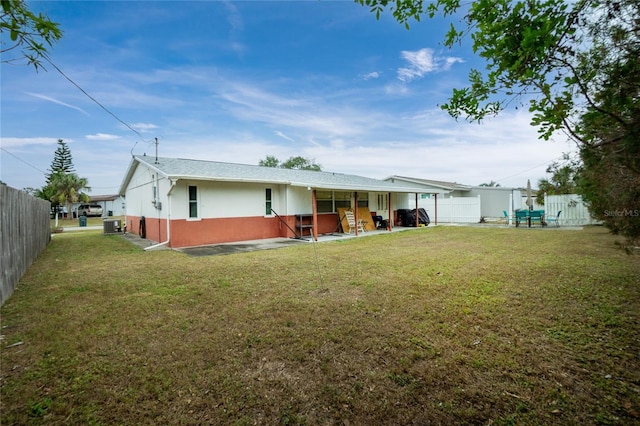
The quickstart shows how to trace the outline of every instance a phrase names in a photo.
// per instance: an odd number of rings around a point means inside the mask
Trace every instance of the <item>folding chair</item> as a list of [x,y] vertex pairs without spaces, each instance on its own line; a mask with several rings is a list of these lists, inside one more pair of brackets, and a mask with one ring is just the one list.
[[555,222],[557,228],[558,227],[560,226],[560,216],[562,212],[560,209],[555,217],[553,217],[545,218],[545,221],[548,222]]
[[362,220],[358,220],[358,221],[357,225],[353,211],[349,210],[345,211],[345,217],[346,217],[349,228],[348,233],[354,233],[357,226],[359,232],[365,233],[364,225]]

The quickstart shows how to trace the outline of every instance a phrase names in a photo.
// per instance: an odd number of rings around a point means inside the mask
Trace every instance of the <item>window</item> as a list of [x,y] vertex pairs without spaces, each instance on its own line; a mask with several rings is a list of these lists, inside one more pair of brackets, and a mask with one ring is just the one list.
[[377,210],[386,210],[388,209],[387,198],[387,194],[378,194],[377,197]]
[[272,189],[270,188],[266,188],[265,191],[265,214],[267,215],[271,215],[272,213]]
[[358,192],[358,207],[368,207],[368,201],[369,193],[367,192]]
[[[338,208],[351,208],[351,198],[352,194],[350,192],[332,191],[326,191],[318,190],[316,193],[317,207],[319,213],[327,213],[336,212]],[[368,206],[368,193],[359,193],[359,197],[364,197],[364,200],[360,199],[359,202],[360,206]]]
[[316,190],[317,209],[318,213],[329,213],[334,212],[333,203],[333,195],[332,191]]
[[188,186],[189,198],[189,218],[197,218],[198,216],[197,192],[197,187],[195,186]]
[[351,206],[351,193],[349,192],[340,192],[337,191],[334,193],[335,205],[336,212],[338,208],[350,208]]

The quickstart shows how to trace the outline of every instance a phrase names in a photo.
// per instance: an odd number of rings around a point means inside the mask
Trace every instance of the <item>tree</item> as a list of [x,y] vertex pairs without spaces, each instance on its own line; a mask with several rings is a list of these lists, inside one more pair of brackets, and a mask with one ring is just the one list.
[[300,156],[291,157],[280,165],[281,168],[291,169],[306,170],[317,171],[321,171],[321,166],[317,164],[313,161]]
[[69,214],[72,209],[72,204],[76,202],[87,202],[90,198],[87,194],[82,191],[89,190],[87,178],[80,178],[75,172],[71,152],[68,146],[62,139],[58,139],[58,146],[56,150],[50,167],[49,172],[46,176],[46,183],[41,189],[25,188],[28,193],[51,202],[51,206],[55,213],[56,227],[61,206],[67,204]]
[[[36,70],[42,67],[42,58],[47,59],[47,48],[51,46],[63,36],[58,24],[52,21],[45,14],[36,14],[30,11],[23,0],[2,0],[2,9],[0,17],[0,34],[9,32],[8,43],[2,35],[3,42],[0,51],[3,63],[17,63],[22,58],[26,59],[28,65],[33,65]],[[11,56],[10,52],[20,51],[18,55]]]
[[563,162],[554,162],[546,168],[546,173],[551,175],[550,179],[545,178],[538,180],[538,189],[536,193],[536,202],[540,205],[544,205],[544,198],[545,194],[549,195],[572,194],[576,193],[577,184],[576,186],[577,175],[579,172],[578,163],[570,158],[569,154],[564,154],[563,158]]
[[640,3],[636,0],[578,0],[572,3],[553,0],[477,0],[467,3],[456,0],[438,0],[428,3],[418,0],[355,0],[370,7],[377,16],[388,8],[398,21],[408,28],[410,21],[438,15],[449,16],[460,13],[464,16],[462,27],[453,25],[444,37],[444,44],[450,48],[470,36],[474,52],[487,61],[485,70],[470,70],[468,88],[453,89],[451,97],[442,107],[454,117],[477,121],[520,103],[528,103],[528,109],[533,115],[532,124],[537,127],[541,138],[548,139],[558,131],[563,131],[577,144],[580,154],[580,165],[578,190],[589,204],[591,212],[613,230],[627,236],[631,242],[640,239],[640,215],[621,216],[608,214],[612,211],[640,211],[640,198],[637,194],[640,175],[640,51]]
[[50,172],[47,176],[47,182],[50,182],[53,175],[60,173],[66,174],[75,172],[73,164],[72,155],[70,150],[68,146],[62,139],[58,139],[58,146],[54,154],[54,158],[52,161],[49,171]]
[[55,212],[57,216],[63,203],[55,200],[54,197],[57,191],[53,186],[53,180],[57,175],[61,174],[63,175],[75,172],[71,152],[67,144],[62,139],[58,139],[58,146],[56,150],[50,167],[49,172],[46,176],[46,185],[35,192],[35,196],[52,202],[52,208]]
[[498,183],[492,180],[488,183],[482,183],[478,186],[483,187],[498,187],[502,186]]
[[275,156],[267,156],[264,160],[260,160],[259,165],[262,166],[279,168],[292,169],[302,170],[321,171],[321,166],[315,163],[314,161],[300,156],[292,157],[281,163]]
[[[89,202],[90,196],[82,191],[91,189],[88,186],[88,180],[85,178],[81,178],[74,173],[69,173],[57,172],[51,175],[49,187],[53,194],[50,200],[54,203],[61,205],[67,204],[67,211],[70,213],[72,209],[72,204],[76,202]],[[58,216],[56,211],[56,227],[57,225],[57,218]]]
[[280,161],[274,156],[270,156],[268,155],[264,160],[260,160],[259,164],[260,166],[271,167],[279,167]]

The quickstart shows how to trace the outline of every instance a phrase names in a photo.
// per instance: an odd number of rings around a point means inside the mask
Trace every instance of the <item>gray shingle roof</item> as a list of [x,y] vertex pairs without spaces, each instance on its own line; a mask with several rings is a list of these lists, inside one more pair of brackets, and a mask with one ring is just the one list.
[[468,191],[472,188],[467,185],[460,184],[456,182],[450,182],[417,178],[394,175],[389,177],[384,180],[389,181],[395,180],[400,181],[406,184],[424,185],[441,189],[449,191],[457,190],[462,191]]
[[356,191],[393,192],[411,193],[422,192],[419,187],[408,184],[401,184],[359,176],[340,173],[285,169],[251,165],[199,160],[159,157],[156,164],[156,157],[146,156],[134,156],[119,192],[123,193],[138,163],[148,166],[167,178],[179,180],[181,179],[215,181],[246,182],[284,184],[300,187],[310,187],[316,189]]

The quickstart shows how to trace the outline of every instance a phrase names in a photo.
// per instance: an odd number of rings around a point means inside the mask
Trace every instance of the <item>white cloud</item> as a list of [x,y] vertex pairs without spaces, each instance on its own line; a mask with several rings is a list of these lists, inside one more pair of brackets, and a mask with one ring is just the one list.
[[456,63],[464,63],[464,61],[462,58],[454,57],[446,57],[445,59],[445,63],[442,68],[444,70],[448,70]]
[[366,82],[366,80],[375,79],[379,78],[381,74],[380,72],[375,71],[373,72],[372,72],[362,75],[362,77]]
[[408,82],[416,78],[419,78],[430,72],[434,71],[436,67],[433,54],[434,54],[433,50],[428,48],[424,48],[417,51],[402,51],[401,54],[402,58],[409,62],[408,68],[398,68],[398,77],[401,81]]
[[[53,145],[57,143],[58,139],[59,138],[45,137],[17,138],[18,137],[4,137],[0,139],[0,145],[4,148],[10,148],[26,146],[31,145]],[[65,142],[69,142],[69,140],[65,140]]]
[[230,25],[233,31],[241,31],[244,29],[244,25],[242,17],[238,9],[235,4],[230,1],[224,1],[223,3],[228,12],[227,21]]
[[286,140],[291,142],[295,142],[295,140],[287,135],[280,131],[276,131],[275,134],[280,137]]
[[[136,130],[143,133],[147,133],[152,131],[159,128],[157,127],[159,126],[149,123],[133,123],[132,125],[131,123],[131,127]],[[122,126],[123,127],[126,129],[126,127]]]
[[28,94],[34,97],[54,103],[74,110],[78,111],[87,116],[89,116],[89,114],[81,108],[75,106],[61,101],[46,95],[35,93],[29,92],[25,92]]
[[101,141],[108,140],[113,140],[118,139],[121,137],[120,136],[101,133],[97,133],[93,135],[85,135],[86,139],[91,140],[97,140]]
[[393,83],[385,85],[384,89],[386,94],[394,96],[404,96],[410,93],[406,85],[398,83]]
[[292,94],[277,94],[262,90],[249,84],[229,83],[225,92],[220,95],[227,103],[227,108],[237,119],[252,123],[263,123],[269,126],[292,129],[306,136],[322,135],[323,137],[332,136],[353,136],[365,134],[376,128],[380,118],[376,112],[365,112],[353,107],[337,104],[329,104],[321,96],[313,97],[297,97]]
[[397,78],[406,83],[418,78],[421,78],[427,74],[432,72],[450,69],[453,64],[465,62],[461,58],[453,57],[442,57],[436,56],[433,49],[428,48],[424,48],[417,51],[401,51],[401,57],[408,62],[408,67],[399,68],[397,72]]

